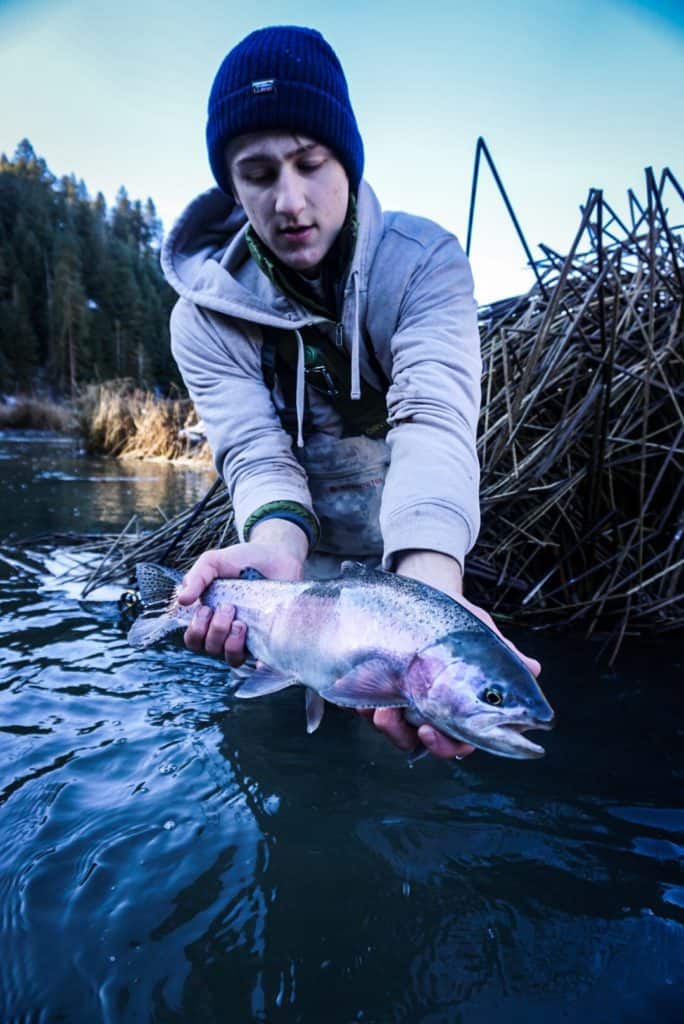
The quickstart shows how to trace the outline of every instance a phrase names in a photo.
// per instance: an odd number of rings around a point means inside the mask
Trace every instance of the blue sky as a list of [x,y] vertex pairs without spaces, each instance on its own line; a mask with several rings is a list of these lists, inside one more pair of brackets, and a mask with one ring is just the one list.
[[[118,0],[100,8],[89,0],[0,0],[0,149],[11,154],[20,138],[26,135],[56,174],[75,172],[93,193],[102,189],[110,203],[122,182],[133,197],[153,197],[167,228],[192,195],[212,184],[204,147],[205,102],[216,69],[226,52],[251,29],[276,22],[317,26],[336,49],[345,68],[366,151],[366,176],[387,209],[404,209],[437,219],[465,240],[472,162],[477,135],[485,136],[532,247],[542,240],[563,251],[570,243],[578,221],[578,208],[590,186],[605,188],[608,199],[622,211],[627,187],[642,189],[644,166],[668,166],[684,178],[684,4],[679,0],[481,0],[474,2],[332,0],[326,6],[306,0],[259,0],[259,4],[212,0]],[[478,300],[486,301],[525,289],[532,281],[522,253],[488,177],[480,194],[472,256]]]

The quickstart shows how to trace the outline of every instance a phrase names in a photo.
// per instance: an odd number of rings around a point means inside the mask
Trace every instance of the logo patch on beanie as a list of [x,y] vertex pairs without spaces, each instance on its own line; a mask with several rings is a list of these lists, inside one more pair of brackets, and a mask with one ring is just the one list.
[[265,80],[259,80],[251,82],[252,93],[255,95],[262,95],[276,92],[276,83],[275,79],[267,79]]

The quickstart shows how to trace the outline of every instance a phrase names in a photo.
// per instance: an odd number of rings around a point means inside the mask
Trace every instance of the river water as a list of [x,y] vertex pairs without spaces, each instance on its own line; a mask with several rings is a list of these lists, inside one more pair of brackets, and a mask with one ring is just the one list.
[[[684,827],[680,644],[674,640],[628,646],[614,673],[597,668],[595,643],[543,634],[515,634],[519,644],[542,659],[545,691],[559,714],[558,729],[543,737],[547,758],[523,763],[478,753],[458,764],[425,759],[412,766],[354,714],[332,711],[314,737],[306,736],[301,694],[293,690],[246,703],[233,699],[229,669],[172,643],[142,653],[130,650],[112,590],[86,601],[54,575],[66,564],[63,551],[40,549],[19,552],[9,541],[0,560],[0,1021],[24,1024],[122,1022],[302,1022],[306,1024],[438,1024],[678,1022],[684,1020],[684,880],[681,873]],[[47,530],[114,531],[137,510],[150,525],[196,500],[208,486],[205,474],[163,466],[85,458],[72,440],[0,434],[1,534],[31,535]]]

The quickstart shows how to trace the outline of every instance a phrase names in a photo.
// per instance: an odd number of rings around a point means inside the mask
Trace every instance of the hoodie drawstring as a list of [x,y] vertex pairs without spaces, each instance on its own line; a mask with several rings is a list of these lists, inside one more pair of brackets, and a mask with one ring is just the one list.
[[304,447],[303,432],[303,424],[305,401],[305,357],[303,340],[299,330],[295,330],[297,342],[296,394],[295,401],[296,406],[297,428],[297,446],[300,448]]
[[[361,334],[360,319],[360,280],[358,270],[352,273],[354,293],[354,305],[351,353],[351,376],[350,399],[355,400],[361,399],[360,352],[360,338]],[[297,428],[297,447],[304,448],[303,427],[306,381],[305,370],[305,352],[303,339],[300,330],[294,329],[297,342],[296,390],[295,397]]]
[[354,301],[355,305],[353,321],[352,346],[351,353],[351,387],[350,396],[352,400],[356,400],[361,399],[360,369],[360,279],[358,271],[354,271],[352,275],[354,283]]

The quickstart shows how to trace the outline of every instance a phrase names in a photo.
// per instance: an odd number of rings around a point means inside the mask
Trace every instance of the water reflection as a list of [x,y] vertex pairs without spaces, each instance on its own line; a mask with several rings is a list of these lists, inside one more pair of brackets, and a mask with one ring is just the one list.
[[167,462],[120,461],[107,457],[85,458],[77,439],[50,438],[47,442],[44,435],[0,434],[0,485],[3,495],[2,533],[28,536],[46,531],[109,532],[120,530],[131,515],[138,514],[140,525],[148,528],[160,525],[163,516],[191,505],[205,493],[214,477],[211,467],[186,468],[182,470]]

